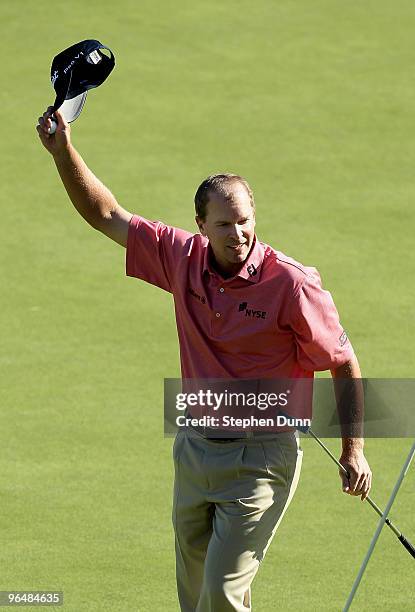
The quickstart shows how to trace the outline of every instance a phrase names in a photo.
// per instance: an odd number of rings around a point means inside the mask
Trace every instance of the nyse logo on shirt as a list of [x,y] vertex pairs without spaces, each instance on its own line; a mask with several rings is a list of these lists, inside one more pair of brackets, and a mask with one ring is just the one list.
[[245,312],[245,316],[247,317],[254,318],[258,318],[265,319],[267,314],[266,311],[256,310],[249,308],[248,309],[248,304],[247,302],[243,302],[241,303],[240,303],[238,311],[241,312]]

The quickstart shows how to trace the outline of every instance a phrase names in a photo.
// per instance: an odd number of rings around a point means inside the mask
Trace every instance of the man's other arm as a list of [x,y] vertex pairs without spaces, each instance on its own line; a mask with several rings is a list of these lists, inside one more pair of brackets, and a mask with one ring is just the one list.
[[40,119],[37,129],[41,142],[53,157],[63,184],[73,205],[82,217],[94,228],[100,231],[122,246],[127,247],[128,228],[132,215],[120,206],[111,192],[91,171],[71,143],[70,127],[58,110],[54,113],[58,121],[57,129],[54,135],[47,134],[51,123],[50,117],[54,111],[50,106]]
[[371,487],[372,477],[371,471],[363,452],[364,443],[363,432],[364,398],[360,367],[355,355],[351,360],[331,371],[335,392],[339,417],[342,428],[342,454],[339,461],[346,469],[349,474],[349,480],[342,471],[338,471],[342,480],[343,491],[351,495],[361,496],[362,502],[368,495]]

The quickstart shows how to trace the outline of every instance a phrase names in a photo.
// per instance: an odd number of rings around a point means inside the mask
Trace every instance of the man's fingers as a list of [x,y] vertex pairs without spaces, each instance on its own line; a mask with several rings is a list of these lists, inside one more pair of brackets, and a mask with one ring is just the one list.
[[54,110],[52,106],[49,106],[45,112],[43,114],[38,120],[39,123],[44,130],[45,132],[49,134],[49,131],[52,125],[52,117]]
[[46,141],[45,140],[49,139],[50,135],[44,131],[44,129],[39,125],[37,125],[36,128],[38,135],[42,142]]
[[350,495],[356,496],[361,494],[361,487],[363,483],[364,474],[360,475],[349,465],[343,467],[347,468],[348,476],[342,471],[340,471],[340,475],[342,480],[342,491]]
[[362,489],[362,486],[366,476],[365,472],[360,474],[356,472],[352,472],[350,479],[351,489],[351,493],[354,495],[359,495]]
[[47,114],[45,112],[43,116],[38,118],[38,123],[39,125],[46,134],[50,133],[49,132],[49,129],[51,125],[51,119],[45,115]]
[[371,472],[367,473],[357,474],[352,472],[349,479],[343,474],[342,477],[343,487],[343,491],[348,494],[354,496],[362,496],[362,502],[366,499],[370,491],[371,485]]
[[362,495],[362,502],[366,499],[369,493],[371,486],[372,475],[370,470],[363,473],[360,477],[357,484],[356,489],[355,495]]
[[47,133],[52,124],[52,121],[56,121],[57,125],[61,132],[64,129],[69,127],[69,125],[62,113],[58,110],[54,110],[54,109],[51,105],[43,114],[38,120],[39,124],[44,128]]
[[342,471],[339,471],[341,477],[342,483],[342,488],[343,492],[349,492],[350,486],[349,480],[347,475]]
[[372,476],[371,471],[367,476],[364,483],[363,491],[361,499],[363,502],[368,496],[371,488]]
[[68,124],[63,115],[58,109],[54,114],[55,114],[56,120],[58,124],[58,127],[62,128],[62,129],[68,126]]
[[367,497],[369,493],[370,487],[368,484],[368,482],[366,479],[364,487],[362,489],[361,497],[361,501],[364,501]]
[[36,129],[40,137],[49,137],[49,134],[46,132],[45,131],[43,127],[38,124],[36,127]]
[[356,484],[356,491],[364,491],[366,486],[367,486],[367,482],[368,474],[364,472],[360,476],[357,483]]
[[353,494],[356,496],[367,496],[368,489],[367,480],[367,476],[366,474],[361,478],[360,478],[358,483]]
[[43,117],[39,117],[38,120],[38,124],[36,127],[37,130],[40,136],[41,133],[46,134],[47,134],[47,128],[45,128],[45,123]]

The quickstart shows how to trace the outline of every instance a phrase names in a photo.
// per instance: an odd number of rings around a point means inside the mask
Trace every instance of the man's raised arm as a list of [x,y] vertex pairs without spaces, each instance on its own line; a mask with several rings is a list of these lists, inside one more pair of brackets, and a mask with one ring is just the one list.
[[70,132],[70,126],[64,119],[59,111],[54,111],[58,124],[55,134],[51,135],[47,132],[51,125],[50,118],[54,110],[50,106],[40,119],[37,129],[41,142],[53,157],[57,168],[68,195],[77,211],[92,227],[100,231],[122,246],[126,247],[129,223],[132,215],[120,206],[111,192],[91,171],[71,143]]

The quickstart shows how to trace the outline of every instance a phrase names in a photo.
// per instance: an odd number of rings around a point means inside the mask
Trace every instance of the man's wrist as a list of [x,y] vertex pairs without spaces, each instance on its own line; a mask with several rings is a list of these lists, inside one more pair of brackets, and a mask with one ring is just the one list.
[[342,437],[342,452],[345,453],[363,452],[364,444],[364,438]]
[[64,162],[70,160],[72,156],[72,153],[73,147],[71,143],[68,143],[67,145],[52,153],[54,159],[56,163],[56,164]]

